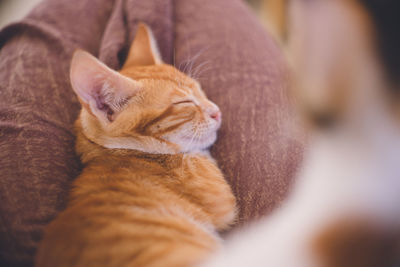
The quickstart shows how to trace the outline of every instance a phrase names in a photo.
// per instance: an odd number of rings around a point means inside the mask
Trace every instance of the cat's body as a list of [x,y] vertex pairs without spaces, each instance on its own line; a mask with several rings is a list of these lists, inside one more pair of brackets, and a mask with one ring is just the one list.
[[235,200],[222,174],[209,154],[204,150],[214,142],[220,122],[220,113],[217,107],[207,99],[196,82],[171,66],[163,64],[158,55],[151,33],[144,25],[140,25],[127,60],[120,73],[110,70],[85,52],[76,51],[71,67],[71,82],[83,106],[80,116],[75,125],[77,134],[76,148],[84,166],[82,174],[74,181],[67,208],[47,228],[37,256],[37,266],[178,266],[191,266],[204,260],[211,252],[219,247],[218,230],[226,229],[235,219]]
[[290,4],[284,13],[290,16],[285,22],[288,26],[287,46],[293,68],[294,90],[300,113],[310,126],[311,134],[303,165],[290,196],[273,214],[233,237],[224,250],[205,267],[239,267],[243,266],[262,267],[387,267],[400,266],[400,123],[398,114],[399,102],[398,90],[399,52],[392,49],[392,58],[386,49],[398,44],[398,30],[393,22],[400,21],[395,11],[399,1],[365,0],[272,0],[279,8],[283,4]]
[[233,219],[231,211],[232,198],[224,199],[229,190],[215,163],[206,155],[199,154],[156,155],[137,151],[109,150],[92,143],[82,136],[78,142],[88,150],[82,153],[87,157],[89,150],[91,155],[87,160],[83,172],[74,183],[68,207],[47,229],[47,237],[41,248],[45,254],[39,262],[38,266],[189,266],[200,261],[220,245],[215,230],[225,228]]

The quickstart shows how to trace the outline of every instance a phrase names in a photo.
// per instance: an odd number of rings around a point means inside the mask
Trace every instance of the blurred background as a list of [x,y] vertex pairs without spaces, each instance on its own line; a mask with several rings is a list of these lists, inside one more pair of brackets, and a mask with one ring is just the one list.
[[36,5],[43,0],[0,0],[0,28],[2,28],[7,24],[21,19]]
[[[36,5],[43,0],[0,0],[0,28],[4,27],[7,24],[21,19]],[[267,2],[275,0],[243,0],[249,4],[255,11],[265,26],[266,24],[266,16]]]

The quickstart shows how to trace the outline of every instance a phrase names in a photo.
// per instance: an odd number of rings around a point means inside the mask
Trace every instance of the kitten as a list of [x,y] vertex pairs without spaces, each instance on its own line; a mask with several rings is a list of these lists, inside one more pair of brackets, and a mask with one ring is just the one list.
[[140,24],[126,61],[120,72],[115,72],[84,51],[76,51],[72,59],[70,75],[72,86],[82,105],[81,113],[75,125],[77,134],[76,149],[84,166],[82,173],[73,183],[67,208],[47,227],[36,258],[36,266],[97,266],[175,266],[190,266],[201,261],[221,244],[216,231],[227,229],[236,217],[235,199],[221,172],[214,161],[205,150],[215,142],[217,131],[221,123],[221,114],[218,107],[207,99],[198,83],[173,67],[162,62],[151,32],[147,26]]
[[399,18],[398,13],[399,1],[365,0],[292,0],[288,12],[289,16],[288,47],[292,60],[295,84],[295,95],[299,104],[299,109],[311,127],[312,132],[306,157],[295,186],[287,201],[271,215],[242,233],[238,233],[214,259],[203,266],[212,267],[233,267],[240,266],[263,267],[381,267],[400,266],[400,123],[398,113],[399,101],[398,94],[400,71],[397,67],[400,62],[399,41],[398,26]]

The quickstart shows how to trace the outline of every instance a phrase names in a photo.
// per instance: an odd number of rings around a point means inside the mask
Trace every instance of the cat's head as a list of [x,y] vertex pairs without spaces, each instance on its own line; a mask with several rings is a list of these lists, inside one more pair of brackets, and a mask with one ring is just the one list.
[[195,151],[205,149],[214,143],[216,139],[216,133],[221,123],[221,114],[219,108],[205,96],[199,83],[170,65],[164,64],[160,57],[156,43],[150,30],[146,25],[140,24],[123,68],[118,72],[114,71],[86,52],[80,50],[75,52],[71,63],[70,76],[72,86],[82,105],[81,113],[79,118],[83,134],[91,141],[107,148],[132,149],[152,153],[170,154]]

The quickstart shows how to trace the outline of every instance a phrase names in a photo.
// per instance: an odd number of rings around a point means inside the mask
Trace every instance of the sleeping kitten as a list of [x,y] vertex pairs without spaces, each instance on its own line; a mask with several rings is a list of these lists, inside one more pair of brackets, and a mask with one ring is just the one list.
[[288,13],[288,46],[294,70],[295,92],[299,105],[299,109],[308,122],[313,132],[304,164],[292,193],[287,201],[270,216],[234,237],[224,250],[204,267],[234,267],[238,266],[265,267],[389,267],[400,266],[400,137],[399,102],[400,46],[398,28],[400,20],[398,14],[399,0],[291,0]]
[[140,23],[126,62],[120,72],[115,72],[84,51],[76,51],[72,59],[70,75],[72,86],[82,105],[82,109],[76,124],[77,140],[76,149],[84,165],[83,173],[74,181],[67,208],[47,227],[36,258],[36,266],[44,267],[67,266],[163,266],[190,266],[201,261],[219,246],[220,240],[216,231],[228,228],[235,218],[236,212],[234,196],[215,162],[205,150],[215,142],[217,131],[221,123],[221,114],[218,107],[207,99],[198,83],[173,67],[162,62],[149,28]]

